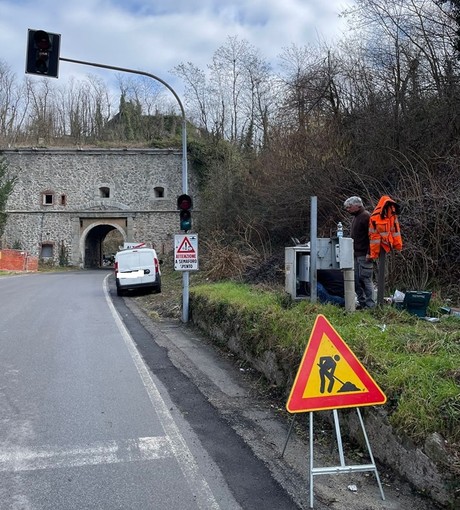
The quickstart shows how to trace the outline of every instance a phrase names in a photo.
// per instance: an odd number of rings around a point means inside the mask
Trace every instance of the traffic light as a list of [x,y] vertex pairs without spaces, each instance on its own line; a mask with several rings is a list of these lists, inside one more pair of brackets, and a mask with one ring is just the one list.
[[192,199],[188,194],[183,194],[178,197],[177,202],[177,207],[180,211],[180,229],[187,232],[187,231],[191,230],[192,222],[191,215]]
[[28,29],[28,37],[26,61],[26,73],[58,78],[59,57],[60,47],[60,34],[55,34],[40,30],[36,30]]

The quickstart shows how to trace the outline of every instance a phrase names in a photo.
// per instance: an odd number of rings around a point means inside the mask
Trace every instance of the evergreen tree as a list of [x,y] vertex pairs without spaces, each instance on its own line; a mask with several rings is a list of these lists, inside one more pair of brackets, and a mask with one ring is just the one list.
[[6,223],[7,215],[5,211],[8,198],[13,190],[14,184],[17,178],[11,178],[8,174],[8,165],[6,161],[3,157],[0,157],[0,238],[3,234]]

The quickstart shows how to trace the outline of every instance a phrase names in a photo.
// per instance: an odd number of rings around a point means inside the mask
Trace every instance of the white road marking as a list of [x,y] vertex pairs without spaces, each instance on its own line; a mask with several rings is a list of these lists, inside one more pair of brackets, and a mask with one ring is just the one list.
[[176,424],[151,376],[150,372],[141,357],[135,345],[133,340],[112,302],[109,295],[107,282],[109,275],[104,278],[104,291],[107,303],[132,358],[156,413],[168,439],[173,453],[186,480],[193,494],[195,494],[197,506],[201,509],[206,510],[219,510],[219,506],[207,482],[203,477],[195,460]]
[[0,472],[14,472],[61,468],[67,468],[91,465],[112,464],[169,458],[174,455],[168,437],[147,437],[129,440],[98,442],[85,447],[65,449],[61,448],[47,448],[1,447],[0,458]]

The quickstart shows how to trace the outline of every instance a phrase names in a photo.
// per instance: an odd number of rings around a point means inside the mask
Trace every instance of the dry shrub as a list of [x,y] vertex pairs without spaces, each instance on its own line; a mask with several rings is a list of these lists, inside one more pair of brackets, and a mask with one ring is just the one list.
[[234,279],[241,280],[248,267],[251,267],[257,264],[261,257],[251,246],[247,244],[243,246],[234,244],[229,244],[226,240],[225,232],[213,231],[202,244],[204,251],[204,270],[207,278],[213,281],[225,279]]
[[456,161],[425,162],[420,159],[413,161],[403,160],[398,184],[399,194],[397,198],[403,206],[400,218],[403,241],[403,251],[394,261],[393,284],[402,283],[408,288],[421,289],[437,287],[443,289],[444,293],[449,289],[454,299],[459,297],[454,295],[460,278],[460,224],[458,220],[460,212],[460,199],[458,193],[458,181],[460,169]]

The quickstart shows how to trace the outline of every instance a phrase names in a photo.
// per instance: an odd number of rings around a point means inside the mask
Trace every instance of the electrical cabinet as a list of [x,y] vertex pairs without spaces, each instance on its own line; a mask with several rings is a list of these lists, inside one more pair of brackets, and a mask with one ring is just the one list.
[[338,238],[317,238],[317,269],[354,269],[353,238],[340,237]]
[[[310,264],[311,258],[310,247],[310,243],[302,245],[298,245],[291,247],[285,247],[285,291],[291,295],[294,299],[301,299],[308,297],[308,283],[310,280]],[[317,238],[317,244],[316,263],[317,269],[338,269],[345,270],[354,268],[353,241],[351,238],[339,237],[341,238]]]
[[294,298],[307,298],[307,282],[309,281],[310,265],[310,249],[309,245],[297,245],[297,246],[285,248],[285,291]]

